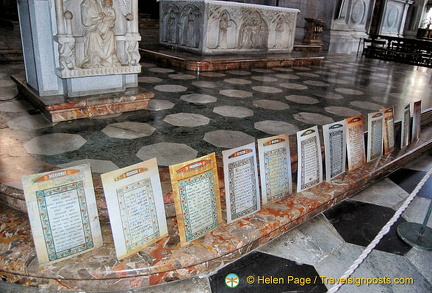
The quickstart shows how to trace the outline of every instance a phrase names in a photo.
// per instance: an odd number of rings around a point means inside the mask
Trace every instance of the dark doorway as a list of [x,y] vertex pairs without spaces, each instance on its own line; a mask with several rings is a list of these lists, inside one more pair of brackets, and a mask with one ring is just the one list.
[[159,2],[153,1],[139,1],[139,12],[141,13],[148,14],[150,18],[155,19],[159,19]]

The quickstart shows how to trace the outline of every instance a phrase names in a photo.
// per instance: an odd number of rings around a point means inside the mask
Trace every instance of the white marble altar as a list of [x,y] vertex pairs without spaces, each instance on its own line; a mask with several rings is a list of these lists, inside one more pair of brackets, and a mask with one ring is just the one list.
[[65,95],[69,97],[123,91],[127,88],[138,86],[137,75],[140,71],[138,44],[141,38],[138,32],[138,0],[84,0],[80,1],[58,0],[40,0],[36,1],[24,0],[18,2],[18,6],[26,72],[26,82],[42,96]]
[[297,18],[299,10],[295,9],[230,2],[202,0],[190,0],[184,1],[162,0],[160,6],[160,43],[200,54],[222,54],[255,52],[278,53],[287,53],[293,50]]

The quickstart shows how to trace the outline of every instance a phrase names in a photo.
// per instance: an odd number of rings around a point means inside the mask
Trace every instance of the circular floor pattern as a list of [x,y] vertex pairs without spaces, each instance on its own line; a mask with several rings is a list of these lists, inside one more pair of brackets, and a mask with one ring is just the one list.
[[347,88],[336,88],[335,91],[337,91],[339,93],[349,95],[353,95],[357,96],[365,94],[364,93],[364,92],[359,90]]
[[289,101],[301,104],[306,104],[310,105],[319,103],[319,100],[316,99],[308,96],[300,95],[290,95],[285,97],[285,99]]

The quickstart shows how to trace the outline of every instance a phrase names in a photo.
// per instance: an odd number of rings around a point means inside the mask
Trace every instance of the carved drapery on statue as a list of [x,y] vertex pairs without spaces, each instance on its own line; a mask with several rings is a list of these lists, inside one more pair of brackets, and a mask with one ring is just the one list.
[[113,30],[115,23],[116,15],[114,10],[112,7],[112,0],[104,0],[104,4],[102,7],[99,2],[95,0],[84,0],[81,5],[81,12],[82,22],[85,28],[84,59],[81,65],[81,68],[91,68],[106,67],[119,66],[121,65],[117,58],[115,34]]
[[59,66],[57,73],[61,78],[67,78],[115,74],[140,73],[139,63],[140,55],[138,50],[141,37],[138,32],[138,23],[137,0],[82,0],[79,6],[75,1],[61,0],[55,0],[55,5],[57,25],[57,34],[54,39],[58,42]]
[[160,43],[167,45],[174,46],[200,54],[219,54],[245,52],[291,52],[293,48],[297,16],[300,10],[287,8],[229,2],[201,0],[187,0],[183,1],[161,0]]

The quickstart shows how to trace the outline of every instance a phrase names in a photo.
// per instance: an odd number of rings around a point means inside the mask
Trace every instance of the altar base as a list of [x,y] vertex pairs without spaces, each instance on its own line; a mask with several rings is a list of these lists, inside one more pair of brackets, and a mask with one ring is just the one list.
[[174,47],[170,49],[166,47],[157,45],[147,45],[139,49],[143,58],[153,60],[160,64],[167,66],[171,66],[193,71],[207,71],[230,70],[257,68],[287,67],[292,66],[301,66],[320,65],[325,58],[323,54],[319,52],[321,46],[295,46],[293,52],[284,54],[266,53],[232,54],[204,56],[178,50]]
[[148,108],[149,100],[154,97],[154,93],[145,91],[140,88],[130,88],[124,91],[112,93],[89,95],[78,97],[68,97],[64,95],[46,96],[40,96],[32,87],[27,84],[24,75],[15,75],[11,77],[16,83],[19,91],[47,117],[52,122],[57,122],[81,119],[121,113],[146,109]]

